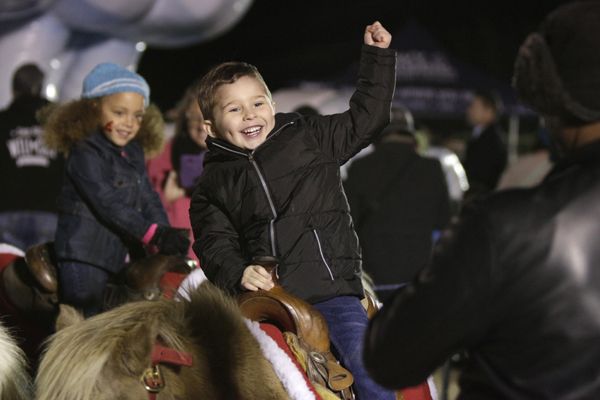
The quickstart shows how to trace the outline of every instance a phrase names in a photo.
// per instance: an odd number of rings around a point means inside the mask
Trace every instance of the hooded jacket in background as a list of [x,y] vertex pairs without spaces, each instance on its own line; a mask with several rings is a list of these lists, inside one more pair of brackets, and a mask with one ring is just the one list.
[[60,191],[64,162],[63,156],[45,145],[42,138],[43,132],[36,119],[36,111],[50,103],[41,97],[21,96],[13,101],[7,109],[0,112],[0,187],[2,191],[0,198],[0,212],[23,211],[40,211],[56,213],[56,197]]
[[450,205],[448,191],[442,169],[438,160],[422,157],[417,153],[413,144],[388,141],[378,144],[373,152],[355,161],[349,171],[344,185],[363,252],[363,267],[377,285],[409,283],[414,275],[428,264],[432,250],[432,231],[445,229],[450,220]]

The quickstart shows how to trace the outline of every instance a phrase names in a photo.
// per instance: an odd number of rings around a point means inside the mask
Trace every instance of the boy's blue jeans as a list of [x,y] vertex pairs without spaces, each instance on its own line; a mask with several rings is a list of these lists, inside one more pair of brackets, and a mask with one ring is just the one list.
[[395,393],[380,386],[371,379],[364,367],[362,359],[363,339],[369,322],[366,311],[358,298],[353,296],[340,296],[321,303],[312,304],[323,316],[328,326],[332,351],[344,367],[348,369],[354,376],[354,387],[357,400],[396,400]]
[[61,302],[72,306],[83,311],[84,318],[88,318],[102,312],[104,301],[104,292],[109,278],[111,274],[103,269],[87,264],[74,261],[60,261],[59,266]]

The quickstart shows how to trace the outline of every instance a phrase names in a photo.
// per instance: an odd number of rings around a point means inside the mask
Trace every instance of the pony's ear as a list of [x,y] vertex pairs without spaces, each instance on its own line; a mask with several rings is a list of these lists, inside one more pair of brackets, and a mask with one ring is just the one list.
[[60,304],[60,311],[56,323],[56,330],[57,332],[72,325],[82,322],[85,319],[80,311],[68,305],[64,304]]
[[153,324],[142,324],[136,326],[124,335],[118,346],[113,351],[110,362],[115,364],[113,366],[119,369],[126,373],[132,374],[136,376],[141,376],[142,372],[150,365],[152,348],[156,337],[156,330]]

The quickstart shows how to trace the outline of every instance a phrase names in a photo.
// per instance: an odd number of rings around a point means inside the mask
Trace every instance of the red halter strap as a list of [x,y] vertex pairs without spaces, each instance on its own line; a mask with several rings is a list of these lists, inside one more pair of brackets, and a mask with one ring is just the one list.
[[152,366],[146,369],[141,377],[141,381],[145,388],[148,392],[150,400],[156,400],[156,396],[166,385],[160,369],[160,363],[165,363],[182,366],[191,367],[193,360],[193,356],[187,353],[162,346],[159,342],[155,342],[153,347],[151,359],[152,363]]

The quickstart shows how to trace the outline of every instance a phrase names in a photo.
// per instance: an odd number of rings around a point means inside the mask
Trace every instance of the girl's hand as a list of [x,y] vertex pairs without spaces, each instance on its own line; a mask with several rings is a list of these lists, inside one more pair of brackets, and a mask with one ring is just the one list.
[[382,48],[388,48],[391,42],[392,38],[390,33],[377,21],[371,25],[367,26],[364,35],[364,43],[370,45]]
[[164,192],[164,196],[166,201],[170,203],[182,198],[186,195],[185,189],[181,188],[178,183],[177,178],[177,172],[174,170],[170,170],[165,183]]
[[244,271],[240,284],[241,290],[257,291],[258,289],[262,289],[268,291],[274,287],[271,276],[262,266],[256,265],[249,265]]

